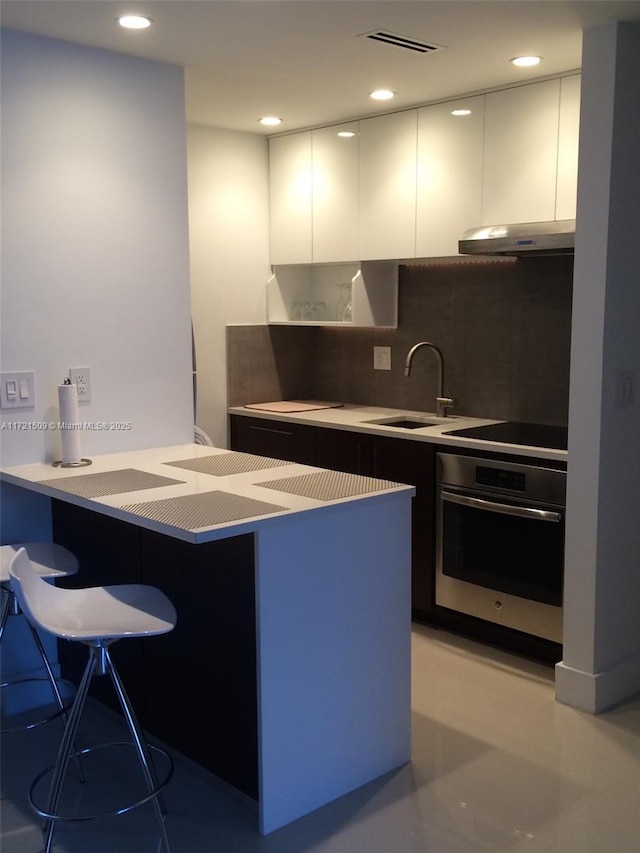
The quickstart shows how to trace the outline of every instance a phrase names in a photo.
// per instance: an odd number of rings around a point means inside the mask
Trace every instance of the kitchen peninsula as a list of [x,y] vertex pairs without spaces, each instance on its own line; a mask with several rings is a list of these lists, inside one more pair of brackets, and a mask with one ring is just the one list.
[[2,469],[1,478],[11,488],[26,489],[52,498],[54,539],[75,550],[82,566],[75,585],[140,581],[160,586],[173,600],[179,615],[175,631],[147,645],[143,639],[126,664],[131,675],[133,699],[146,729],[208,768],[257,803],[261,831],[264,835],[410,760],[410,530],[412,487],[243,453],[191,444],[97,456],[87,468],[61,469],[42,463]]

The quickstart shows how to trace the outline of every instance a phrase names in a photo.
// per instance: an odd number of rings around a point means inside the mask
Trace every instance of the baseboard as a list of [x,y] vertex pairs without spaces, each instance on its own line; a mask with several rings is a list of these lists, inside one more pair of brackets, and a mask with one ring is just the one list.
[[570,667],[562,661],[556,664],[556,701],[592,714],[597,714],[609,709],[640,692],[640,651],[602,672],[592,673]]

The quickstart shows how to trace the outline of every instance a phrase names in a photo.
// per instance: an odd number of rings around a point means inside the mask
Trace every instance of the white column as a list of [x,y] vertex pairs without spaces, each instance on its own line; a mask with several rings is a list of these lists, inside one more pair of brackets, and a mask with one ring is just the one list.
[[[564,624],[564,658],[556,670],[556,699],[595,714],[640,691],[640,389],[636,386],[640,375],[640,283],[638,273],[638,234],[640,230],[640,124],[636,113],[640,98],[640,25],[620,22],[584,32],[571,365]],[[625,396],[624,380],[629,377],[637,383],[631,398]]]
[[259,797],[261,833],[266,834],[411,760],[411,492],[309,512],[265,527],[256,537],[256,606],[258,659]]

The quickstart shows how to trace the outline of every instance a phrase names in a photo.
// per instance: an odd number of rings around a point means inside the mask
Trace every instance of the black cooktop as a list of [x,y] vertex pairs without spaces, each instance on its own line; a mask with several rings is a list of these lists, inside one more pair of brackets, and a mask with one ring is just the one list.
[[568,427],[545,425],[509,421],[505,422],[463,429],[447,431],[447,435],[456,435],[484,440],[537,447],[567,450]]

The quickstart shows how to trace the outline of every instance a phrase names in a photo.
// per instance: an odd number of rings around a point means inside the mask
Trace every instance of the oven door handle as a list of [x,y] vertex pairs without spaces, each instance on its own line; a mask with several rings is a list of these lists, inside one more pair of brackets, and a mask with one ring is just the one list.
[[562,515],[557,512],[522,506],[515,506],[445,491],[440,492],[442,500],[464,506],[529,519],[556,523],[562,521]]

